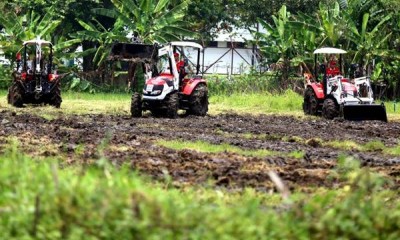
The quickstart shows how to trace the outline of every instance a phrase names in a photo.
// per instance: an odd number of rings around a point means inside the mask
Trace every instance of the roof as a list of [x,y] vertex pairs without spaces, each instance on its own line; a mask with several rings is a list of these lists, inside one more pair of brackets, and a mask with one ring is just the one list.
[[170,45],[175,46],[189,47],[200,48],[198,49],[203,49],[203,48],[200,44],[193,42],[176,41],[175,41],[170,43],[172,44]]
[[229,29],[225,29],[218,31],[215,38],[213,38],[213,41],[222,42],[243,42],[255,40],[254,35],[252,32],[256,32],[265,33],[267,32],[263,26],[259,24],[255,24],[254,26],[246,27],[238,27],[231,25]]
[[326,47],[324,48],[316,49],[314,52],[314,54],[345,54],[348,53],[344,50],[336,48]]
[[25,41],[24,40],[23,45],[37,45],[35,44],[42,45],[46,45],[50,46],[52,45],[51,42],[45,40],[33,39],[31,40]]

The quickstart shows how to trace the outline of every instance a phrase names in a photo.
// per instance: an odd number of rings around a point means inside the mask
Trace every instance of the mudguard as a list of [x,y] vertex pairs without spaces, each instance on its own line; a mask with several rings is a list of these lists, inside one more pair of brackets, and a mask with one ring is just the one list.
[[187,83],[183,86],[182,93],[185,95],[191,95],[193,91],[196,87],[198,84],[202,83],[207,84],[205,80],[200,78],[195,78],[187,81]]
[[321,83],[314,83],[316,82],[308,84],[307,83],[307,88],[309,87],[313,89],[314,92],[317,99],[324,99],[323,86]]

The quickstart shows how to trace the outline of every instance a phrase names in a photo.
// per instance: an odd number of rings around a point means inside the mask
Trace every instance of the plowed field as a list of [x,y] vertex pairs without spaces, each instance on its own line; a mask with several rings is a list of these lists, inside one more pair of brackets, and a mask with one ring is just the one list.
[[[164,179],[167,172],[175,186],[216,184],[214,186],[232,189],[251,187],[261,191],[274,190],[274,186],[267,173],[272,170],[278,174],[290,189],[297,188],[305,189],[315,187],[333,187],[341,184],[340,180],[332,173],[340,155],[351,156],[360,160],[363,167],[369,167],[390,177],[394,182],[399,182],[400,166],[400,154],[386,149],[394,149],[399,145],[400,123],[396,122],[385,123],[376,121],[356,122],[285,116],[262,115],[258,116],[244,115],[221,115],[201,117],[181,116],[177,119],[154,118],[150,116],[134,119],[127,115],[122,116],[104,115],[61,115],[50,120],[30,113],[18,113],[8,109],[0,112],[0,150],[4,152],[11,136],[19,140],[20,149],[29,155],[41,157],[57,157],[67,164],[90,164],[104,156],[117,166],[123,163],[129,164],[134,170],[158,180]],[[213,144],[228,144],[248,151],[264,149],[272,153],[267,156],[258,157],[229,152],[209,153],[185,149],[177,150],[164,147],[159,144],[159,140],[178,140],[184,142],[204,141]]]

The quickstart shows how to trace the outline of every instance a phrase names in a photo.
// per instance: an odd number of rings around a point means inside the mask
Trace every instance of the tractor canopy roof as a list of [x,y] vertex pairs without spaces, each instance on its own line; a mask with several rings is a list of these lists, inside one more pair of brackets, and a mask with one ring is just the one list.
[[33,39],[31,40],[25,41],[24,40],[23,45],[41,45],[52,46],[51,42],[44,40],[37,39]]
[[200,44],[193,42],[176,41],[175,41],[171,42],[170,44],[173,46],[191,47],[197,48],[199,49],[203,49],[203,48]]
[[317,49],[312,53],[316,54],[344,54],[348,53],[344,50],[336,48],[326,47],[325,48],[321,48]]

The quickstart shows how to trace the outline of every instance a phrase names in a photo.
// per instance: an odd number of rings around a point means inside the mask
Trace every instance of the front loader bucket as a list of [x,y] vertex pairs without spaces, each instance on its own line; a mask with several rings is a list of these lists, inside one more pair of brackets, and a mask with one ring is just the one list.
[[372,120],[378,120],[386,122],[388,121],[385,106],[382,104],[360,104],[356,105],[343,105],[342,110],[343,118],[347,120],[355,121]]
[[117,43],[112,46],[110,57],[112,59],[140,59],[144,60],[151,61],[157,58],[158,54],[158,50],[156,45],[141,44],[127,43]]

